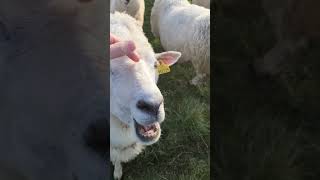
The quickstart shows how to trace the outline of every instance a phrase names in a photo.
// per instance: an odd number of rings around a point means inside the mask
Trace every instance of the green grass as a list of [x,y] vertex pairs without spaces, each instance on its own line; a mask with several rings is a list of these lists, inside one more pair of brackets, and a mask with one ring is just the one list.
[[[132,161],[123,165],[124,174],[122,179],[129,180],[155,180],[159,179],[178,180],[205,180],[209,179],[209,170],[210,134],[209,129],[210,125],[209,120],[209,100],[210,96],[209,85],[209,80],[204,84],[198,87],[190,86],[189,81],[196,75],[191,64],[177,64],[171,67],[171,72],[160,76],[158,85],[165,99],[165,105],[166,119],[162,125],[163,132],[159,142],[151,146],[147,147],[145,151]],[[145,1],[146,7],[144,26],[144,31],[155,51],[160,52],[164,51],[161,46],[159,39],[153,37],[150,25],[150,11],[154,1]]]

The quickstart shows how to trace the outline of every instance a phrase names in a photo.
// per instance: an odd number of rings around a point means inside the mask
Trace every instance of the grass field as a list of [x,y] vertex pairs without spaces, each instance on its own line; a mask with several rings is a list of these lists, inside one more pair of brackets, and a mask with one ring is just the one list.
[[[209,119],[209,80],[203,85],[196,87],[189,84],[189,80],[196,75],[191,64],[177,64],[171,67],[171,72],[160,76],[159,81],[159,87],[165,99],[165,103],[166,119],[162,125],[163,132],[159,142],[151,146],[147,147],[145,151],[132,161],[123,165],[124,172],[123,179],[128,180],[155,180],[159,179],[178,180],[204,180],[209,179],[209,164],[210,142],[209,130],[210,126]],[[156,52],[163,52],[159,39],[153,37],[151,32],[149,16],[154,0],[146,1],[146,7],[144,27],[144,31],[149,40],[152,44]]]

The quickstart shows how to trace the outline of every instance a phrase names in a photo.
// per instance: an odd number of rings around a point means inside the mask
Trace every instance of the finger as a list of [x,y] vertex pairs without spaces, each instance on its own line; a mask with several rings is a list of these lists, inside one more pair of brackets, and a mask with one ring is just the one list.
[[128,45],[127,43],[128,49],[131,50],[127,53],[126,54],[129,58],[136,62],[138,62],[140,58],[138,54],[135,52],[133,51],[136,49],[135,45],[132,41],[128,41]]
[[129,41],[122,41],[124,42],[119,42],[111,45],[110,48],[110,57],[111,59],[127,55],[132,53],[135,49],[135,44],[134,46],[133,42]]
[[131,59],[136,62],[138,62],[140,58],[138,54],[135,52],[131,52],[133,53],[129,53],[127,56]]
[[117,37],[110,33],[110,44],[113,44],[120,41],[119,40]]

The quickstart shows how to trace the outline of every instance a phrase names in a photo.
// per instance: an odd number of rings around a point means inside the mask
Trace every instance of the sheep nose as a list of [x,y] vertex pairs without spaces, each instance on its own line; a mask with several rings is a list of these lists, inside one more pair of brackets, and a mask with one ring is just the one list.
[[137,108],[142,111],[149,114],[156,116],[158,115],[160,105],[162,104],[162,100],[161,103],[156,103],[158,104],[147,102],[144,100],[139,100],[136,105]]

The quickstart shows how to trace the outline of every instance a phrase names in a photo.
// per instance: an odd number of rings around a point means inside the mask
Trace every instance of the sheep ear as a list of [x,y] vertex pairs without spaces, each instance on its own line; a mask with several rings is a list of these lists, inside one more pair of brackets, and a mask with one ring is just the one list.
[[178,61],[181,56],[181,53],[176,51],[165,51],[167,52],[158,53],[156,54],[156,58],[159,62],[160,59],[161,61],[169,66],[173,65],[174,64]]

